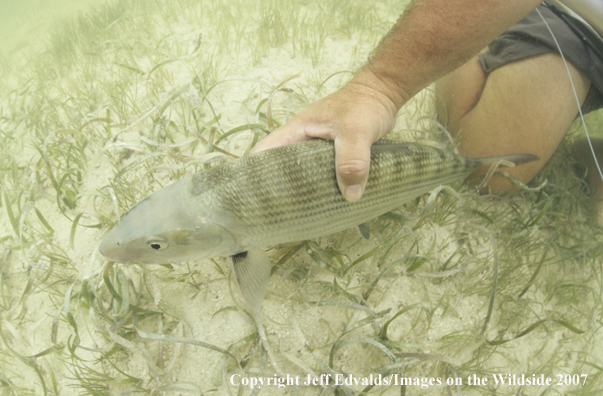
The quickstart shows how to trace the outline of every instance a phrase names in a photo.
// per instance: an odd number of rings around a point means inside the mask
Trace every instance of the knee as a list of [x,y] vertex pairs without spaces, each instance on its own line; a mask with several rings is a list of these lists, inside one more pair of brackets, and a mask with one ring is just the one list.
[[[518,191],[521,187],[508,177],[506,175],[498,174],[493,175],[490,179],[484,186],[480,186],[484,182],[484,177],[487,170],[481,172],[472,174],[467,179],[468,184],[477,187],[480,185],[479,193],[500,196],[504,195],[513,191]],[[511,177],[524,184],[529,183],[533,177],[526,177],[523,175],[511,175]]]

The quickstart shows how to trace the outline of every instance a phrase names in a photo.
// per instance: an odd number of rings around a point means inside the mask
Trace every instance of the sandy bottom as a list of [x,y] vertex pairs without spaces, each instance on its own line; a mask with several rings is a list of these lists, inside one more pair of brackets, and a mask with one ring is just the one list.
[[[423,211],[426,197],[373,222],[371,240],[363,240],[354,229],[306,243],[275,247],[268,252],[275,266],[260,316],[246,314],[225,257],[188,263],[144,266],[108,263],[96,249],[116,218],[151,191],[230,156],[205,152],[213,125],[221,133],[249,124],[266,124],[269,103],[275,119],[282,122],[309,103],[337,89],[363,62],[403,8],[392,2],[350,2],[349,9],[365,9],[372,21],[354,31],[345,29],[347,6],[307,2],[292,7],[295,21],[333,12],[322,41],[313,43],[309,30],[281,45],[273,41],[257,56],[256,26],[274,26],[289,9],[249,2],[248,20],[234,10],[246,2],[229,1],[200,7],[179,2],[174,16],[163,7],[124,3],[122,16],[109,19],[89,43],[74,47],[78,54],[71,71],[52,80],[28,79],[28,52],[40,49],[47,31],[66,16],[98,9],[94,2],[61,2],[62,6],[34,1],[0,3],[2,51],[12,59],[11,84],[2,90],[2,128],[23,137],[7,143],[11,165],[5,167],[0,235],[5,252],[0,265],[2,277],[0,392],[8,394],[82,394],[257,394],[351,394],[362,391],[385,395],[496,394],[595,394],[602,389],[601,254],[577,178],[549,171],[549,189],[500,199],[483,197],[464,187],[458,197],[444,193],[423,217],[402,221]],[[393,137],[408,139],[430,137],[433,94],[428,88],[401,111]],[[68,145],[78,146],[87,121],[91,138],[81,169],[52,155]],[[243,156],[261,127],[235,133],[215,145],[223,151]],[[57,180],[63,171],[74,184],[66,184],[58,201],[38,147],[47,147]],[[8,200],[17,220],[25,236],[19,239],[6,209]],[[295,50],[294,39],[321,48],[318,52]],[[65,204],[69,187],[78,193],[75,208]],[[491,314],[487,320],[496,267],[498,284]],[[551,378],[547,385],[522,383],[521,375],[533,380]],[[123,23],[132,34],[109,35]],[[193,80],[205,71],[201,80],[213,83],[200,88]],[[51,236],[37,214],[36,209],[54,231]],[[274,383],[253,388],[258,379]],[[46,130],[41,127],[55,118],[59,120]],[[11,181],[18,167],[22,179]],[[223,42],[225,24],[231,35]],[[75,219],[80,222],[72,238]]]

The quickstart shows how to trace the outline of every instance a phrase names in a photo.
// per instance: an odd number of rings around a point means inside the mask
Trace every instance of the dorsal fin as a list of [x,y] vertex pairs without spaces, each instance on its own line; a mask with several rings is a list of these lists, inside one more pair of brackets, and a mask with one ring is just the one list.
[[388,139],[382,139],[372,144],[371,149],[371,153],[392,152],[397,152],[412,149],[413,147],[417,148],[423,146],[434,148],[439,150],[443,150],[442,145],[434,141],[424,140],[413,142],[386,140]]
[[412,142],[401,142],[383,139],[374,143],[371,147],[371,153],[390,152],[397,152],[401,151],[406,150],[411,146],[417,144]]
[[[504,155],[488,157],[478,158],[473,158],[479,161],[480,165],[485,166],[490,166],[498,162],[509,162],[515,165],[515,166],[531,162],[541,160],[538,156],[531,154],[511,154],[507,155]],[[504,163],[499,166],[501,167],[505,167]]]

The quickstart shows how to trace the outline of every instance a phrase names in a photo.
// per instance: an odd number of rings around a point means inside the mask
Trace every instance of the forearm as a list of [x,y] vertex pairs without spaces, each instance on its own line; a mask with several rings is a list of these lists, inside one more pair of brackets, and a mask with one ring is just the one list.
[[521,19],[537,6],[542,0],[417,0],[406,11],[389,34],[384,39],[367,66],[358,73],[351,82],[357,84],[365,85],[377,90],[393,102],[398,109],[409,99],[432,82],[459,67],[486,46],[509,27]]

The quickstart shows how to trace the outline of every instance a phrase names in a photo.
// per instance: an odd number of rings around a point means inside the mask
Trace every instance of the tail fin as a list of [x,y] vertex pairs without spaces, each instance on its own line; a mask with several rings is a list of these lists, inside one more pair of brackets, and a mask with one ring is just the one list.
[[492,156],[493,157],[474,158],[483,166],[492,166],[493,164],[500,163],[499,167],[504,167],[509,166],[504,163],[509,162],[516,166],[531,162],[541,160],[538,156],[531,154],[508,154],[510,155]]

